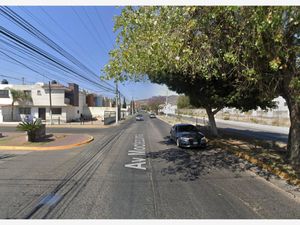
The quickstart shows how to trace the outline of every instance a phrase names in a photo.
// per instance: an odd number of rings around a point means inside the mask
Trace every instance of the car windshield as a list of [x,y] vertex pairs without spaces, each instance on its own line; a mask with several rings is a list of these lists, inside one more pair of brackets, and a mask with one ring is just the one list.
[[142,117],[142,115],[137,115],[137,117]]
[[178,132],[186,132],[197,131],[197,128],[195,126],[191,125],[187,125],[183,126],[178,126]]

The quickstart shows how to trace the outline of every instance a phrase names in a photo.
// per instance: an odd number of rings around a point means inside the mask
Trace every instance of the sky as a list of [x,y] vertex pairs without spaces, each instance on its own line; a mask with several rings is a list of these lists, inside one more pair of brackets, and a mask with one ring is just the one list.
[[[19,6],[17,7],[9,7],[16,15],[21,17],[36,28],[43,34],[49,38],[65,51],[77,59],[83,65],[89,69],[91,73],[83,73],[91,81],[96,82],[112,89],[115,87],[113,81],[108,81],[106,85],[97,78],[103,74],[102,69],[109,59],[109,51],[113,49],[115,45],[116,34],[113,30],[114,22],[114,17],[120,14],[122,8],[110,6]],[[3,34],[0,34],[0,80],[6,79],[11,83],[20,84],[24,78],[25,83],[47,82],[51,79],[55,80],[65,85],[72,82],[79,84],[80,88],[110,97],[114,96],[113,91],[108,91],[88,81],[79,79],[62,70],[57,69],[57,66],[50,65],[44,58],[36,59],[23,52],[23,48],[16,49],[15,43],[12,45],[11,39],[6,38]],[[147,82],[128,82],[123,84],[119,84],[119,89],[128,101],[132,99],[143,99],[158,95],[171,95],[176,93],[171,91],[165,86],[154,84]],[[71,66],[71,68],[77,68],[78,64],[70,61],[44,43],[36,36],[30,34],[24,30],[0,13],[0,26],[4,29],[15,34],[66,64]]]

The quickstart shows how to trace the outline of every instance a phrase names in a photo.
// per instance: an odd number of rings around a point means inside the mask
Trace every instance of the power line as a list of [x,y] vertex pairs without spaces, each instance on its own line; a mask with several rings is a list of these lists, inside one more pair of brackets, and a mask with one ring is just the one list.
[[[19,47],[13,45],[5,41],[0,39],[0,42],[4,42],[6,48],[9,47],[14,48],[12,49],[16,50],[15,52],[13,52],[7,49],[2,48],[0,49],[3,49],[12,54],[22,59],[23,63],[24,61],[28,61],[36,66],[37,70],[41,72],[45,70],[44,74],[48,74],[55,77],[58,77],[59,75],[55,75],[52,72],[57,72],[61,77],[63,75],[55,65],[54,65],[51,61],[49,65],[44,62],[42,57],[38,57],[30,52],[26,51],[26,50]],[[51,71],[52,71],[51,73],[46,71],[46,70],[43,69],[48,69]],[[60,78],[61,79],[67,83],[69,82],[64,79]],[[17,52],[21,52],[21,55],[16,53]],[[28,68],[28,64],[25,64],[27,65],[26,68]],[[42,75],[43,77],[45,76],[43,75]],[[24,64],[22,64],[23,65],[24,67]]]
[[[102,39],[101,35],[98,30],[96,25],[94,24],[93,20],[92,20],[87,12],[85,7],[83,7],[83,10],[87,17],[90,23],[96,32],[94,33],[98,34],[99,40],[104,43],[103,39]],[[108,48],[104,45],[106,50],[109,52]]]
[[[0,10],[4,13],[7,18],[19,26],[26,31],[35,36],[41,40],[50,47],[69,60],[74,64],[84,70],[90,73],[91,73],[99,79],[98,76],[91,71],[78,60],[73,56],[67,52],[57,44],[29,23],[10,9],[6,7],[0,7],[2,8]],[[107,84],[112,87],[112,86],[105,82]]]
[[[92,30],[90,30],[89,26],[85,22],[73,7],[72,8],[72,9],[76,16],[78,17],[84,28],[86,28],[89,33],[91,34],[94,39],[98,44],[102,48],[108,52],[108,49],[104,46],[106,45],[102,45],[100,41],[99,43],[99,41]],[[89,20],[89,18],[86,12],[84,11],[88,18]],[[84,7],[83,9],[85,10]]]
[[[86,49],[81,47],[83,46],[82,45],[76,41],[77,40],[73,38],[59,23],[46,11],[41,7],[40,8],[44,13],[56,26],[60,28],[69,39],[74,42],[76,46],[78,46],[81,50],[82,52],[86,51]],[[84,56],[90,60],[89,63],[91,63],[92,62],[92,58],[90,58],[90,54],[87,54]]]
[[[52,75],[52,76],[54,75],[48,72],[44,72],[44,73],[42,72],[46,70],[42,70],[44,69],[39,67],[38,70],[34,69],[26,64],[23,63],[19,61],[12,57],[8,56],[6,57],[8,57],[21,65],[40,75],[47,78],[48,80],[52,80],[54,78],[51,78],[45,75],[45,74]],[[69,82],[62,78],[59,78],[59,79],[64,81],[65,83],[69,83]],[[2,53],[3,55],[3,53],[0,49],[0,53]],[[85,87],[84,85],[81,86]],[[54,76],[56,76],[55,74]]]
[[[34,69],[20,61],[10,56],[4,52],[0,50],[0,54],[1,53],[12,60],[20,64],[21,65],[22,65],[27,68],[38,74],[40,74],[40,72]],[[50,78],[45,75],[44,75],[45,77],[51,80]]]
[[[0,74],[0,77],[9,78],[7,79],[12,79],[20,81],[23,81],[23,79],[11,76],[7,75]],[[29,80],[28,79],[28,83],[34,84],[34,82],[33,82]]]
[[109,39],[113,40],[113,38],[107,30],[105,24],[104,24],[102,19],[101,14],[98,9],[99,8],[94,8],[95,11],[97,16],[99,19],[102,26],[103,27],[106,34],[108,38]]
[[[113,92],[114,90],[113,88],[109,88],[102,85],[93,81],[89,78],[82,74],[74,68],[50,54],[23,39],[4,28],[0,27],[1,33],[8,39],[21,48],[28,48],[31,52],[27,53],[31,55],[35,54],[34,58],[35,57],[41,57],[53,66],[57,67],[64,72],[73,74],[77,77],[85,80],[89,82],[94,85],[99,86],[100,88],[109,92]],[[1,7],[0,10],[5,13],[5,17],[12,21],[23,29],[31,34],[41,40],[50,47],[66,58],[74,64],[84,70],[94,75],[100,81],[99,77],[86,67],[82,64],[75,58],[54,42],[22,18],[7,7]],[[38,72],[32,68],[27,66],[28,69],[34,70],[32,71]],[[106,82],[102,82],[111,87],[114,87]],[[26,65],[19,61],[17,62],[26,67]],[[90,21],[92,19],[87,15]],[[76,11],[74,12],[78,15]]]
[[[70,72],[75,75],[75,76],[80,77],[92,83],[96,83],[89,78],[79,73],[76,69],[65,63],[59,59],[48,53],[36,46],[13,33],[4,28],[5,27],[0,26],[0,34],[2,33],[5,37],[11,40],[16,44],[23,47],[27,48],[37,54],[43,57],[52,63],[55,63],[58,67],[64,71],[69,72]],[[97,84],[97,85],[108,91],[114,91],[113,89],[109,88],[106,87],[98,83]]]

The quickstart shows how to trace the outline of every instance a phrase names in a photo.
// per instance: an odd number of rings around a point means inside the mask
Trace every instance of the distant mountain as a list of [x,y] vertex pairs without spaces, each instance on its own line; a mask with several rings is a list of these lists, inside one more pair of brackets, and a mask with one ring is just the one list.
[[[156,100],[163,101],[161,102],[166,102],[166,96],[154,96],[152,97],[147,99],[135,100],[136,103],[142,105],[147,105],[149,101],[150,102]],[[172,105],[177,105],[177,100],[179,96],[180,95],[171,95],[167,97],[167,102]]]

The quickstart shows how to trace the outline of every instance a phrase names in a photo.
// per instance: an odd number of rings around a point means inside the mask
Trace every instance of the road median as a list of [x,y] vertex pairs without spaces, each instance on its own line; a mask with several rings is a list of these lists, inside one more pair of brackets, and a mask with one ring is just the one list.
[[60,150],[64,150],[73,148],[87,144],[94,140],[94,137],[86,134],[48,134],[44,139],[39,142],[26,142],[26,134],[14,133],[4,133],[4,137],[0,139],[0,150],[16,150],[37,151]]

